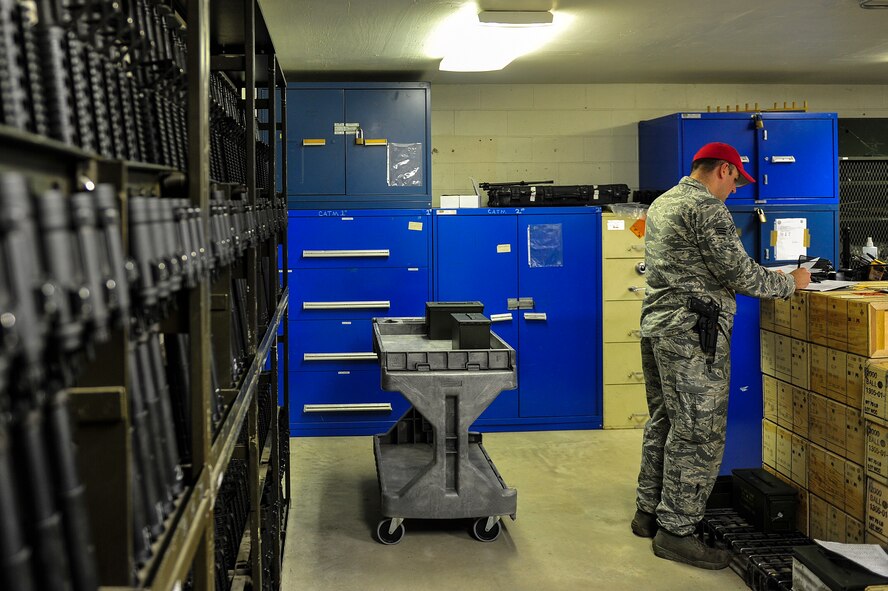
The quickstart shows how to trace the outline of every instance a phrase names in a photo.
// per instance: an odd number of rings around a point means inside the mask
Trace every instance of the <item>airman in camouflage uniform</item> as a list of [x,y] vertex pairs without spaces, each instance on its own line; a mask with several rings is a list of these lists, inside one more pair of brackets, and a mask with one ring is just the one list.
[[[641,350],[650,420],[646,423],[637,493],[637,512],[631,528],[637,535],[654,538],[653,548],[656,555],[709,569],[724,568],[731,558],[726,552],[704,547],[692,534],[703,515],[706,502],[720,468],[725,442],[730,372],[730,336],[736,307],[735,293],[762,298],[787,298],[798,287],[807,286],[806,271],[786,275],[765,269],[746,254],[724,201],[744,180],[754,182],[744,171],[737,151],[726,144],[707,144],[695,157],[691,176],[683,177],[678,185],[655,200],[648,211],[645,236],[647,289],[641,315]],[[695,326],[699,315],[687,308],[691,297],[720,306],[715,354],[704,354]]]

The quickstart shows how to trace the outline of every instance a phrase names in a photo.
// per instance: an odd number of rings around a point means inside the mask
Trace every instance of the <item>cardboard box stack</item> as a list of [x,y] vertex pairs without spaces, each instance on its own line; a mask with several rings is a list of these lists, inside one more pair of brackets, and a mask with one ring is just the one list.
[[799,490],[798,529],[812,538],[851,543],[868,541],[888,545],[888,352],[886,340],[888,293],[843,291],[839,292],[798,292],[789,300],[761,300],[761,357],[763,392],[763,467]]

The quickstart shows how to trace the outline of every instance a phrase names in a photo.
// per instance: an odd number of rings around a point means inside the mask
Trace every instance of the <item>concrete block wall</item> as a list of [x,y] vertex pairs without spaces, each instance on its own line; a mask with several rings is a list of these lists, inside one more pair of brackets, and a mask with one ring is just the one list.
[[840,117],[888,117],[888,85],[670,85],[642,84],[528,85],[431,85],[433,205],[438,207],[440,195],[472,193],[470,178],[489,182],[554,180],[556,184],[596,184],[625,183],[634,189],[638,187],[637,122],[680,111],[705,111],[708,105],[722,107],[758,103],[762,106],[807,100],[809,111],[838,112]]

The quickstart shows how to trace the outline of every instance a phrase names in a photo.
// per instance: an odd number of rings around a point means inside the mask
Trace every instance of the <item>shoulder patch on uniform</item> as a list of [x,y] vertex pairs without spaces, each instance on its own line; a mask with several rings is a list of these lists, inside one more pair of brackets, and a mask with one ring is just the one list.
[[715,226],[714,231],[716,234],[725,236],[731,234],[729,233],[735,232],[734,228],[722,227],[716,227]]

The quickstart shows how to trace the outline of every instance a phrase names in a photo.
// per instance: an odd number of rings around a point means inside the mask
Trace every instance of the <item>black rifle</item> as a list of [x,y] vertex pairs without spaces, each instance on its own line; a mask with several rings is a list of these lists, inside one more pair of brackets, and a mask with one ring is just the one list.
[[721,308],[715,301],[707,302],[699,298],[689,297],[687,306],[689,310],[697,314],[698,318],[694,328],[698,334],[702,351],[708,355],[714,355],[717,348],[717,341],[719,329],[719,317]]

